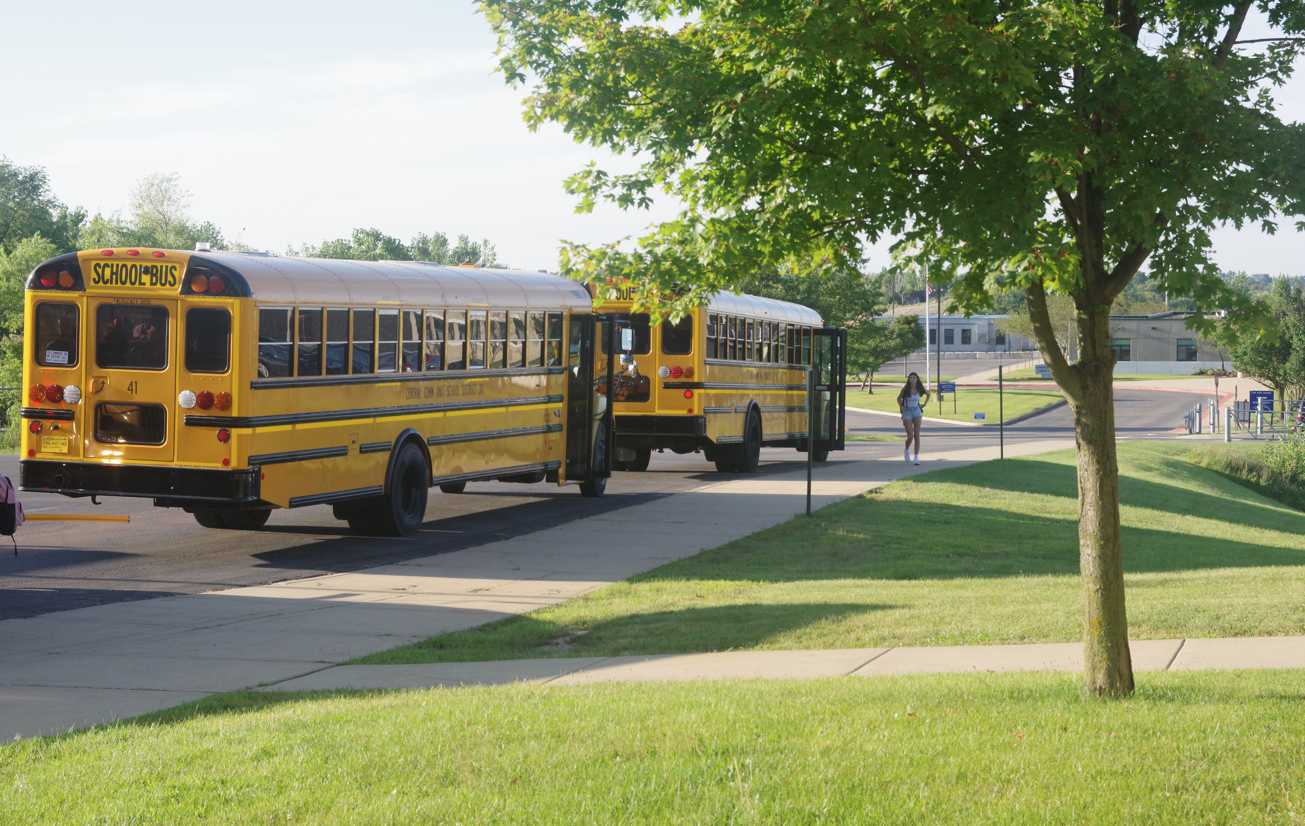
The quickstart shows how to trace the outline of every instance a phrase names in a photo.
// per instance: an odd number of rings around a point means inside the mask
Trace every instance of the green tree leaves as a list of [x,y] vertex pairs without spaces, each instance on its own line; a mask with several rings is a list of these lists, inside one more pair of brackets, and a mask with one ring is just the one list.
[[409,260],[451,265],[472,264],[485,267],[508,267],[498,260],[496,249],[488,239],[475,243],[466,235],[459,235],[456,245],[451,246],[447,235],[439,232],[429,235],[420,232],[409,245],[374,228],[353,230],[350,238],[323,242],[320,246],[305,245],[298,250],[291,248],[287,254],[299,256],[370,261],[394,260],[399,261]]

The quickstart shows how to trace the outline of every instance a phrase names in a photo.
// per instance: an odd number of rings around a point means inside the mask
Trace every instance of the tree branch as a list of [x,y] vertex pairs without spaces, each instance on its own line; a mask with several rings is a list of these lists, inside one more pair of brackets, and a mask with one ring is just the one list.
[[1236,40],[1230,45],[1252,44],[1256,43],[1275,42],[1305,42],[1305,37],[1284,37],[1280,38],[1270,38],[1243,40]]
[[1235,6],[1228,30],[1216,53],[1215,68],[1222,70],[1231,52],[1232,46],[1237,42],[1237,38],[1243,25],[1251,4],[1251,0],[1243,0]]
[[1042,283],[1038,281],[1025,288],[1030,321],[1033,327],[1033,338],[1051,371],[1053,377],[1070,403],[1076,406],[1083,400],[1083,388],[1077,372],[1068,363],[1055,335],[1055,328],[1051,320],[1045,291]]

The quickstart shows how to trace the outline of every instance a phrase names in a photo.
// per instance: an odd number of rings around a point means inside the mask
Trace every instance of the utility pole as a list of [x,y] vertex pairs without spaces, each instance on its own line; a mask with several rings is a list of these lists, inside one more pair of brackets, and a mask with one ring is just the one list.
[[931,288],[928,281],[928,265],[926,261],[924,265],[925,299],[926,323],[925,322],[926,342],[926,354],[924,383],[926,388],[931,392],[935,392],[929,382],[929,364],[931,353],[932,346],[940,346],[940,341],[936,343],[930,341],[931,324],[930,313],[930,304],[929,300],[930,296]]

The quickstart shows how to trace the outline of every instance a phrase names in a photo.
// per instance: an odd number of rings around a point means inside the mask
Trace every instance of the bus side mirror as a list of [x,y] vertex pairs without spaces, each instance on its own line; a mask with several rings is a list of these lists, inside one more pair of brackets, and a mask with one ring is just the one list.
[[622,354],[629,354],[633,351],[634,342],[633,329],[627,325],[618,327],[620,338],[619,349]]

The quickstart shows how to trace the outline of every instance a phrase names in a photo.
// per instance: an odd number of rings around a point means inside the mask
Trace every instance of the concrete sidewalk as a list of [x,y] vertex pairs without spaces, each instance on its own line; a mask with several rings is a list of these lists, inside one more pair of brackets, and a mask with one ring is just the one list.
[[[805,467],[795,463],[791,470],[717,482],[640,505],[621,507],[619,484],[611,487],[612,508],[597,516],[479,547],[361,571],[202,594],[112,604],[4,622],[0,643],[0,738],[57,733],[165,708],[213,693],[277,684],[322,672],[346,660],[560,602],[782,522],[805,509]],[[893,460],[832,461],[817,467],[812,507],[820,507],[903,477],[997,457],[994,446],[934,454],[920,467]],[[1007,445],[1007,456],[1033,454],[1074,446],[1070,439]]]
[[[796,679],[844,676],[866,677],[934,673],[1006,673],[1022,671],[1082,671],[1082,643],[799,651],[758,651],[596,658],[565,658],[415,665],[364,665],[342,666],[277,684],[262,690],[299,691],[330,689],[412,689],[521,683],[559,685],[623,682],[738,679]],[[1305,636],[1237,639],[1135,640],[1130,645],[1134,671],[1226,669],[1305,669]]]

